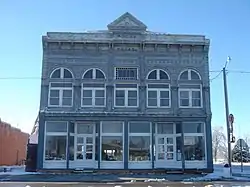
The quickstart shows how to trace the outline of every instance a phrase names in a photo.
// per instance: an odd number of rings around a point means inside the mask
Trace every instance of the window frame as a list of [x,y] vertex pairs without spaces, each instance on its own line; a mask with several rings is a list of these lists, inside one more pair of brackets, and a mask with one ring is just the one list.
[[[81,107],[99,107],[97,108],[101,107],[99,108],[104,107],[106,107],[106,102],[107,98],[106,93],[106,84],[104,84],[104,87],[84,87],[83,84],[85,83],[82,83],[81,86]],[[95,101],[96,97],[95,96],[95,91],[98,90],[104,91],[104,105],[95,105]],[[92,97],[91,95],[92,100],[91,105],[83,105],[83,91],[86,90],[92,91]]]
[[[139,74],[139,68],[137,67],[114,67],[114,78],[115,80],[128,81],[135,81],[139,79],[139,77],[138,72]],[[132,68],[136,69],[136,74],[137,74],[135,79],[128,78],[122,79],[118,78],[116,72],[118,71],[116,70],[120,68],[129,68],[127,69]]]
[[[178,102],[179,108],[203,108],[203,97],[202,88],[202,84],[195,84],[197,85],[199,85],[200,89],[196,88],[180,88],[179,86],[178,91],[178,99],[179,97]],[[199,91],[200,93],[200,97],[201,95],[200,99],[201,105],[199,106],[192,106],[192,99],[193,101],[192,92],[194,91]],[[189,105],[187,106],[181,106],[181,91],[185,91],[188,92]],[[184,85],[194,85],[194,84],[181,84]]]
[[[62,163],[62,162],[64,163],[65,162],[66,164],[67,158],[64,160],[47,160],[45,159],[46,153],[46,146],[47,136],[59,136],[66,137],[66,153],[65,153],[67,156],[68,148],[68,128],[69,122],[65,121],[45,121],[44,134],[44,141],[43,150],[44,148],[43,155],[43,162],[58,162]],[[47,123],[50,122],[57,122],[66,123],[67,131],[65,132],[47,132]]]
[[[117,88],[115,83],[114,88],[114,107],[119,108],[138,108],[139,106],[139,95],[138,84],[135,84],[138,86],[135,88]],[[117,90],[121,90],[125,92],[124,98],[125,102],[124,101],[124,106],[117,106],[116,103],[116,91],[119,91]],[[129,100],[128,93],[130,91],[136,91],[137,93],[137,100],[136,104],[138,105],[135,106],[128,106],[128,98]]]
[[[74,86],[72,82],[66,82],[72,84],[72,87],[51,87],[51,84],[56,83],[62,83],[60,82],[50,82],[49,85],[48,100],[48,107],[57,107],[57,108],[61,107],[66,108],[73,107],[74,90]],[[59,104],[57,105],[51,105],[50,100],[51,97],[50,96],[51,90],[58,90],[59,92]],[[72,92],[71,105],[63,105],[63,91],[65,90],[70,90]]]
[[[171,108],[171,90],[170,83],[148,83],[147,86],[146,96],[147,100],[146,103],[147,101],[147,108]],[[167,106],[161,106],[160,103],[161,99],[160,94],[161,91],[168,91],[169,93],[169,105]],[[156,91],[157,93],[157,106],[149,106],[149,96],[148,92],[151,91]],[[168,88],[149,88],[149,85],[153,84],[151,85],[156,84],[160,84],[167,85],[170,87]]]

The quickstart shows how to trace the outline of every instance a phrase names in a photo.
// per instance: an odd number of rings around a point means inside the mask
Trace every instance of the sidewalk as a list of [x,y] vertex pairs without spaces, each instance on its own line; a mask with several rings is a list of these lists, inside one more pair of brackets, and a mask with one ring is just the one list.
[[38,174],[16,175],[3,175],[5,174],[0,175],[0,183],[1,181],[10,182],[8,181],[15,182],[83,182],[96,183],[123,182],[146,182],[144,181],[153,182],[174,181],[174,182],[181,181],[185,179],[197,177],[201,177],[203,175],[195,174],[141,174],[122,174],[118,175],[110,174],[89,174],[79,173],[77,174]]

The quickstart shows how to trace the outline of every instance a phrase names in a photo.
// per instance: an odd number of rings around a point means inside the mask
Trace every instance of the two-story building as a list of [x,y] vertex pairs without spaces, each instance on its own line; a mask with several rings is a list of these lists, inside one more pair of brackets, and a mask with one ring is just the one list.
[[208,55],[209,49],[209,40],[200,35],[182,35],[159,33],[148,31],[147,26],[129,13],[126,13],[107,26],[108,30],[78,33],[60,32],[49,32],[42,38],[43,48],[42,80],[39,119],[38,162],[38,169],[89,169],[93,170],[114,169],[141,169],[146,170],[157,169],[176,170],[199,169],[213,171],[212,152],[210,92]]

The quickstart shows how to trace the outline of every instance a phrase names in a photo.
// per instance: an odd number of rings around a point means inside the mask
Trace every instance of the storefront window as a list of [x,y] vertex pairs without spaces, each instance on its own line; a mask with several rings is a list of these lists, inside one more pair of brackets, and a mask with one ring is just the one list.
[[66,160],[67,151],[67,122],[61,122],[47,121],[46,124],[45,144],[45,160]]
[[176,137],[176,159],[177,161],[181,161],[182,159],[182,151],[181,146],[182,148],[182,139],[179,135],[179,137]]
[[101,138],[102,144],[102,160],[105,161],[123,161],[123,140],[122,136],[102,136],[102,140]]
[[70,136],[69,139],[69,160],[73,161],[74,159],[74,152],[75,154],[74,145],[74,136]]
[[46,138],[45,159],[46,160],[66,160],[66,148],[67,136],[53,136],[47,135]]
[[151,159],[151,123],[147,122],[129,122],[129,161],[150,161]]
[[130,136],[129,139],[129,160],[132,161],[150,161],[150,136]]
[[184,150],[185,160],[193,161],[198,160],[205,160],[205,147],[204,128],[204,123],[190,122],[187,122],[183,123],[184,142]]
[[201,136],[185,136],[184,139],[184,146],[185,160],[205,160],[205,145],[204,138]]

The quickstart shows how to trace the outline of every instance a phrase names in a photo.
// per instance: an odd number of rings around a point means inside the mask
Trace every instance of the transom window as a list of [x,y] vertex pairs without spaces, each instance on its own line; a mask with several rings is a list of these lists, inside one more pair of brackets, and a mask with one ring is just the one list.
[[73,104],[73,84],[71,83],[50,83],[49,96],[48,100],[50,108],[51,107],[71,107]]
[[147,79],[152,80],[168,80],[170,79],[168,74],[163,70],[159,69],[154,69],[156,70],[152,70],[151,73],[150,71],[147,77]]
[[106,99],[105,84],[99,83],[101,84],[94,83],[96,84],[87,83],[83,83],[82,86],[82,106],[85,107],[104,107],[105,105]]
[[138,105],[138,88],[137,84],[116,84],[115,87],[115,106],[118,107],[137,107]]
[[72,79],[73,77],[73,75],[71,71],[65,68],[58,68],[56,69],[51,73],[50,78],[63,79]]
[[[194,70],[190,69],[187,70],[182,72],[179,77],[179,80],[181,83],[179,83],[179,92],[178,90],[179,96],[179,107],[184,108],[201,108],[203,103],[202,102],[202,89],[201,78],[199,74]],[[180,81],[188,81],[186,83],[182,82]]]
[[138,78],[138,69],[136,68],[120,67],[121,68],[116,67],[115,70],[115,79],[120,80],[137,80]]
[[83,79],[105,79],[105,75],[104,74],[101,70],[96,68],[91,68],[93,69],[90,69],[86,71],[85,72],[83,75]]
[[195,70],[189,69],[184,71],[180,74],[179,79],[180,80],[201,80],[201,78],[199,74]]
[[161,107],[170,107],[170,85],[168,84],[148,84],[147,87],[147,106],[150,107],[156,108]]

